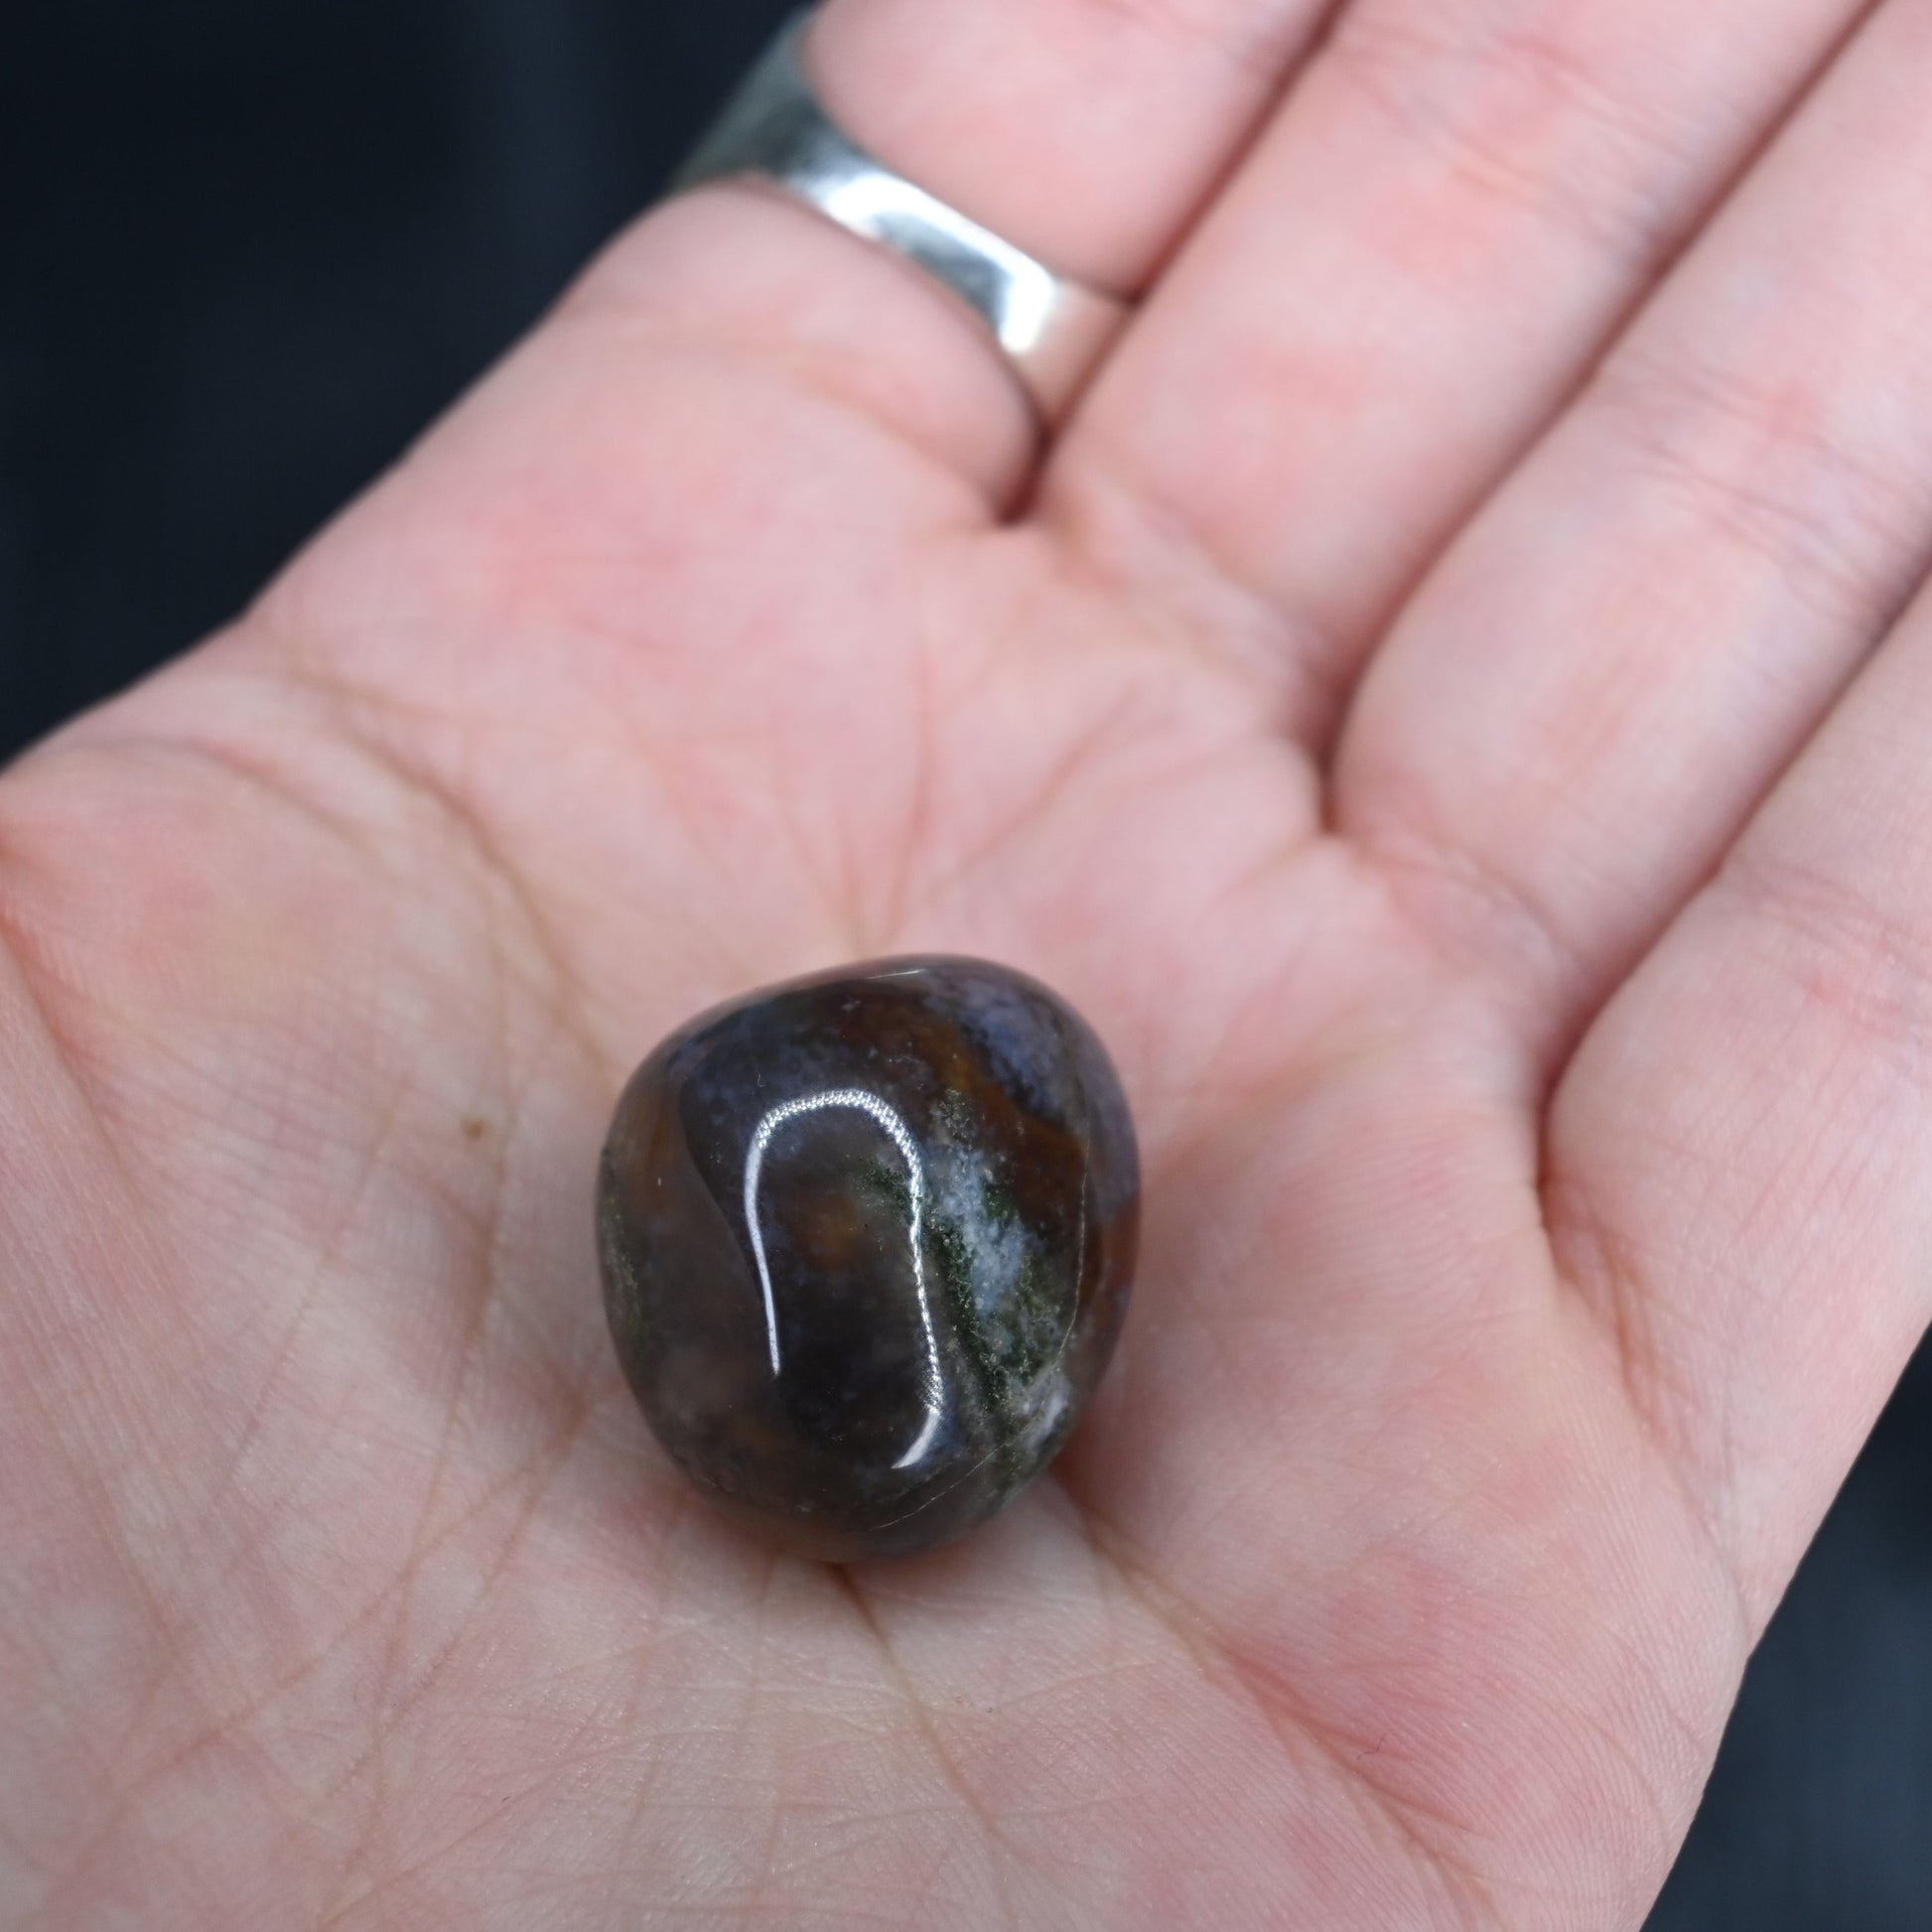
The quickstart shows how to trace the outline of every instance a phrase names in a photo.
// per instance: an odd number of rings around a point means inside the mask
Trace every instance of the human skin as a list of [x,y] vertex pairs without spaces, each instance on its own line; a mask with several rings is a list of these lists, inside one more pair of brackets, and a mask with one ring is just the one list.
[[[1751,1646],[1932,1311],[1932,8],[1922,0],[1357,0],[1320,34],[1311,0],[832,0],[810,54],[834,109],[905,172],[1055,263],[1147,301],[1049,448],[975,329],[909,271],[767,195],[713,188],[623,235],[539,331],[220,635],[17,762],[0,792],[0,1921],[23,1928],[423,1927],[1636,1927],[1681,1842]],[[1067,1456],[994,1525],[925,1559],[841,1571],[769,1554],[696,1505],[647,1438],[602,1329],[590,1203],[598,1144],[623,1076],[664,1032],[719,998],[839,961],[901,951],[1004,959],[1063,991],[1107,1038],[1138,1113],[1147,1175],[1144,1263],[1122,1354]]]

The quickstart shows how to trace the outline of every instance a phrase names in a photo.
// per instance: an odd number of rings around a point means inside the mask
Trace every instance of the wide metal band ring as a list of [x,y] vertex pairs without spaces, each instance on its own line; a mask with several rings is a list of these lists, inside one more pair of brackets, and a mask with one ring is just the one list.
[[1060,420],[1127,318],[1126,305],[1063,277],[884,166],[850,138],[824,110],[804,70],[799,49],[810,15],[798,14],[788,23],[678,174],[674,190],[745,175],[767,181],[853,233],[906,258],[957,298],[988,328],[1048,427]]

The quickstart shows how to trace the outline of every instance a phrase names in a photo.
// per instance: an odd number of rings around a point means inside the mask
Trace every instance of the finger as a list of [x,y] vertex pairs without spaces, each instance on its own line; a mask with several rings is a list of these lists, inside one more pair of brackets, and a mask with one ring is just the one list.
[[1924,859],[1932,840],[1932,599],[1922,599],[1693,904],[1591,1033],[1559,1092],[1548,1147],[1548,1214],[1563,1258],[1619,1342],[1630,1383],[1681,1463],[1762,1623],[1932,1313],[1932,889]]
[[1129,293],[1141,285],[1238,151],[1326,10],[1329,0],[828,0],[813,36],[814,65],[832,111],[864,145],[927,189],[1058,270],[1105,289]]
[[1448,557],[1395,631],[1363,689],[1336,766],[1337,821],[1381,855],[1430,933],[1474,962],[1530,1024],[1548,1062],[1707,873],[1932,562],[1932,11],[1896,6],[1882,11],[1607,364],[1600,379]]
[[1624,315],[1846,31],[1862,0],[1717,0],[1691,9],[1659,0],[1360,0],[1302,76],[1279,119],[1195,234],[1087,399],[1048,476],[1045,500],[1076,544],[1119,572],[1236,628],[1257,670],[1278,685],[1288,728],[1318,741],[1397,598],[1567,394]]
[[[830,0],[808,35],[803,60],[834,118],[884,163],[1054,269],[1110,292],[1133,292],[1239,149],[1317,20],[1322,0]],[[733,184],[674,202],[631,235],[600,287],[617,288],[641,316],[689,334],[752,345],[854,401],[999,494],[1032,462],[1036,432],[1023,395],[989,339],[937,285],[802,208]]]

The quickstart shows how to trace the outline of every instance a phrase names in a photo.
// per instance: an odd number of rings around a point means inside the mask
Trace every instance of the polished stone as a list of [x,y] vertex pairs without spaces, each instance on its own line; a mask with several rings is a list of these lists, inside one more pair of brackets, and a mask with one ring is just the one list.
[[670,1455],[703,1491],[746,1524],[806,1555],[845,1561],[922,1551],[989,1517],[1047,1464],[1063,1444],[1108,1361],[1126,1306],[1137,1244],[1140,1179],[1133,1128],[1117,1077],[1096,1035],[1066,1004],[1031,978],[965,958],[912,958],[845,968],[762,991],[700,1016],[660,1044],[632,1077],[619,1105],[601,1165],[598,1218],[606,1303],[619,1355],[645,1415]]

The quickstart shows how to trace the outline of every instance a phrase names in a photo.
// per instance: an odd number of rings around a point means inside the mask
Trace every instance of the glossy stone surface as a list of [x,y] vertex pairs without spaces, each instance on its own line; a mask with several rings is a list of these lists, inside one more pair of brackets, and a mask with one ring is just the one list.
[[695,1483],[746,1524],[804,1554],[841,1562],[925,1550],[991,1515],[1055,1455],[1106,1365],[1125,1310],[1137,1246],[1140,1185],[1134,1132],[1116,1075],[1092,1030],[1046,988],[1005,968],[966,959],[916,958],[846,968],[763,991],[702,1015],[656,1047],[620,1100],[601,1166],[598,1216],[607,1310],[622,1366],[658,1439]]

